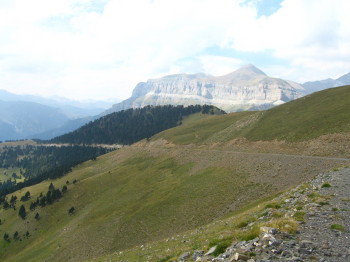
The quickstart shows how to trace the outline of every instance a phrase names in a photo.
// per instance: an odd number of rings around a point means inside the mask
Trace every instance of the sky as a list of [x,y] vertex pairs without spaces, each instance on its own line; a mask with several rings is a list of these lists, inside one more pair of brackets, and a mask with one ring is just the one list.
[[138,82],[171,74],[201,72],[217,76],[227,74],[247,64],[253,64],[270,76],[292,80],[300,83],[329,78],[336,78],[350,71],[350,0],[344,0],[29,0],[0,0],[0,89],[19,94],[35,94],[45,96],[60,96],[78,100],[91,99],[100,100],[112,98],[126,99],[131,96],[132,90]]

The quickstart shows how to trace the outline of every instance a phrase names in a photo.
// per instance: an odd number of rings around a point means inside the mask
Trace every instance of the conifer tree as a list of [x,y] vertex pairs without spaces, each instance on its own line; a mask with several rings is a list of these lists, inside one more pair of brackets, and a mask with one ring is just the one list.
[[24,220],[26,217],[26,211],[24,205],[21,205],[20,209],[19,210],[19,216]]
[[73,207],[71,207],[68,211],[69,214],[71,215],[75,213],[75,208]]
[[8,242],[10,242],[10,239],[8,234],[6,233],[4,233],[4,235],[3,239]]
[[18,241],[19,235],[18,231],[16,231],[13,236],[13,237],[16,241],[17,239]]
[[55,189],[53,183],[50,183],[49,187],[49,191],[53,191]]

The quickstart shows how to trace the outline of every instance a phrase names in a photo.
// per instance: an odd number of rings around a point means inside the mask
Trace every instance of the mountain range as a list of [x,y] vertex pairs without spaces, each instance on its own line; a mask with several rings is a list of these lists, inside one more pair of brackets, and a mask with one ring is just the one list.
[[93,119],[89,116],[94,116],[100,114],[118,100],[102,101],[77,101],[59,97],[46,98],[32,95],[19,95],[8,92],[4,90],[0,90],[0,141],[34,138],[48,139],[71,131],[83,125]]
[[74,100],[62,97],[57,96],[49,97],[45,97],[34,95],[24,95],[14,94],[9,92],[5,90],[0,90],[0,101],[23,101],[37,103],[52,107],[57,108],[70,119],[73,119],[85,117],[97,115],[105,110],[115,103],[120,101],[117,99],[110,99],[105,101],[85,100]]
[[305,89],[300,85],[292,81],[269,77],[264,72],[252,65],[247,65],[227,75],[216,77],[200,73],[191,75],[187,74],[170,75],[157,79],[153,79],[137,84],[130,98],[113,106],[104,113],[109,113],[132,108],[137,108],[149,105],[164,105],[168,104],[175,105],[183,105],[204,104],[213,105],[227,112],[241,111],[246,110],[258,110],[270,108],[301,97],[306,94]]
[[329,88],[341,86],[348,85],[350,84],[350,73],[348,73],[336,79],[329,78],[324,80],[316,81],[312,81],[306,82],[303,84],[302,85],[306,90],[308,94],[319,91]]
[[62,113],[59,109],[36,103],[24,101],[0,101],[0,140],[13,140],[30,136],[51,129],[57,128],[69,119],[66,115]]
[[[29,95],[16,95],[0,89],[0,100],[7,102],[6,106],[7,110],[17,112],[21,107],[10,109],[9,102],[22,101],[43,104],[51,109],[41,111],[43,122],[45,112],[51,112],[56,110],[57,118],[47,114],[46,118],[51,117],[50,124],[42,123],[34,118],[35,114],[31,114],[32,120],[27,123],[21,117],[17,118],[17,114],[3,112],[0,116],[0,140],[31,138],[48,139],[70,132],[93,120],[111,113],[132,108],[139,108],[149,105],[155,106],[160,105],[212,105],[228,112],[251,110],[264,110],[321,90],[332,87],[350,84],[350,73],[335,79],[329,79],[299,84],[293,81],[270,77],[253,65],[247,65],[237,70],[224,76],[213,76],[202,73],[169,75],[137,84],[132,93],[131,97],[121,102],[115,104],[111,101],[100,103],[92,101],[79,102],[58,97],[45,98]],[[30,114],[31,110],[28,103],[23,115]],[[36,123],[37,129],[33,128],[29,123]],[[54,119],[58,120],[53,124]]]

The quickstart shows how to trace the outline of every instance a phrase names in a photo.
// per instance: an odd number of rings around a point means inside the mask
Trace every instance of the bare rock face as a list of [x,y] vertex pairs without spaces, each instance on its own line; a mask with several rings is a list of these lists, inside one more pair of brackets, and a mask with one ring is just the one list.
[[108,112],[109,113],[132,108],[137,108],[149,105],[183,105],[206,104],[216,106],[228,112],[247,110],[254,110],[265,109],[299,98],[305,94],[304,88],[295,82],[269,77],[259,69],[250,64],[226,75],[217,77],[204,74],[195,74],[191,75],[185,74],[172,75],[163,77],[158,79],[151,79],[146,82],[139,83],[135,88],[130,98],[120,103],[113,106]]

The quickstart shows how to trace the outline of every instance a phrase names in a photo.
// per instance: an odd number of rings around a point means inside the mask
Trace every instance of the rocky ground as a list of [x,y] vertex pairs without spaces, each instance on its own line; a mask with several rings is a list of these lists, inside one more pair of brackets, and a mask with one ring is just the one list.
[[[292,218],[298,222],[297,233],[288,233],[272,227],[263,226],[259,228],[260,232],[259,237],[246,241],[235,242],[226,249],[225,252],[215,257],[213,254],[217,246],[212,247],[209,251],[197,250],[191,253],[187,252],[178,257],[178,261],[244,261],[255,262],[290,261],[309,261],[342,262],[350,261],[350,168],[346,168],[341,170],[335,170],[332,172],[321,174],[308,182],[278,197],[274,202],[282,204],[271,208],[267,207],[265,216],[260,218],[265,220],[277,213],[287,218]],[[247,230],[259,224],[259,220],[247,225]]]

